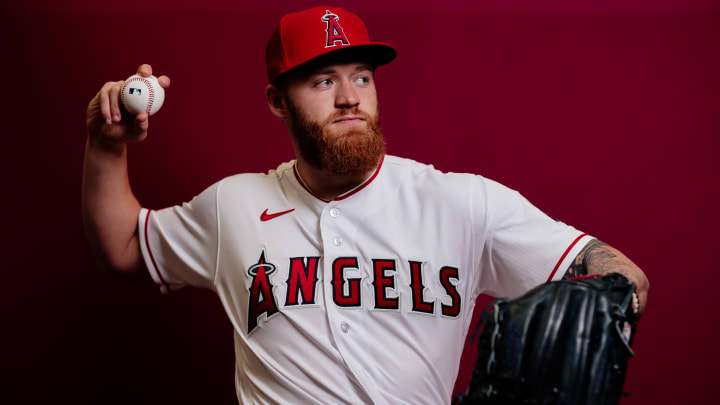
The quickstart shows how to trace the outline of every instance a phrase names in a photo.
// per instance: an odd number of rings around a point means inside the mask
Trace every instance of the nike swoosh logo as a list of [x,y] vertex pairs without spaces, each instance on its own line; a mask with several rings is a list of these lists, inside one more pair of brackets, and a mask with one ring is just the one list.
[[260,219],[262,221],[267,221],[283,215],[291,212],[295,210],[294,208],[289,210],[270,214],[268,214],[268,209],[267,209],[261,214]]

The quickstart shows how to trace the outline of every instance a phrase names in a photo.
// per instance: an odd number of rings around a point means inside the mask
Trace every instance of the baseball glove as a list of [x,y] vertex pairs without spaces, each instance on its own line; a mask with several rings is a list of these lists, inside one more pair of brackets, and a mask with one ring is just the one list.
[[637,320],[632,308],[635,286],[622,275],[614,273],[603,276],[593,276],[546,283],[515,299],[497,299],[486,308],[473,334],[483,324],[476,361],[467,392],[458,396],[453,403],[465,405],[474,404],[545,404],[571,405],[618,404],[622,395],[628,358],[634,356],[631,346]]

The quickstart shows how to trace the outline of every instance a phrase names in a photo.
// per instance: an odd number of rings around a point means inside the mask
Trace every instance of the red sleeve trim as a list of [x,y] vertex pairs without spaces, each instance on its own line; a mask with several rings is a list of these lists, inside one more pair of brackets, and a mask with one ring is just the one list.
[[585,236],[587,236],[587,234],[583,233],[574,240],[566,250],[561,257],[555,266],[547,280],[547,282],[551,282],[553,278],[560,265],[572,249],[577,243],[577,242]]
[[568,279],[571,280],[578,280],[587,279],[591,278],[598,277],[602,276],[602,274],[590,274],[588,275],[582,275],[570,278]]
[[152,210],[148,210],[145,221],[144,231],[146,246],[148,252],[150,257],[156,273],[167,290],[168,292],[171,291],[170,286],[164,279],[155,261],[154,256],[150,247],[148,236],[148,229],[149,221]]

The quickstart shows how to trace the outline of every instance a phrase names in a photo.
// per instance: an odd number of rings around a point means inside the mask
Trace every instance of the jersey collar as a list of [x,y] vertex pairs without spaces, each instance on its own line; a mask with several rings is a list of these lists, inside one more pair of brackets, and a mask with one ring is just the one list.
[[367,178],[364,182],[354,188],[343,194],[331,200],[326,200],[321,198],[314,193],[305,183],[302,179],[297,169],[297,160],[293,165],[293,172],[299,184],[311,195],[317,199],[323,202],[328,203],[334,201],[340,201],[345,199],[355,194],[364,188],[372,182],[377,176],[383,164],[385,156],[383,155],[377,167],[371,176]]

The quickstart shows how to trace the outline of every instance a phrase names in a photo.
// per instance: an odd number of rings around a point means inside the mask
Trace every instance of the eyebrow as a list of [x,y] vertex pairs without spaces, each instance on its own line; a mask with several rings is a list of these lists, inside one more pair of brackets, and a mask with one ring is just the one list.
[[[312,74],[331,74],[336,73],[336,70],[331,68],[322,68],[324,69],[319,69]],[[355,71],[363,71],[368,70],[368,71],[372,70],[368,64],[361,64],[356,67]]]

